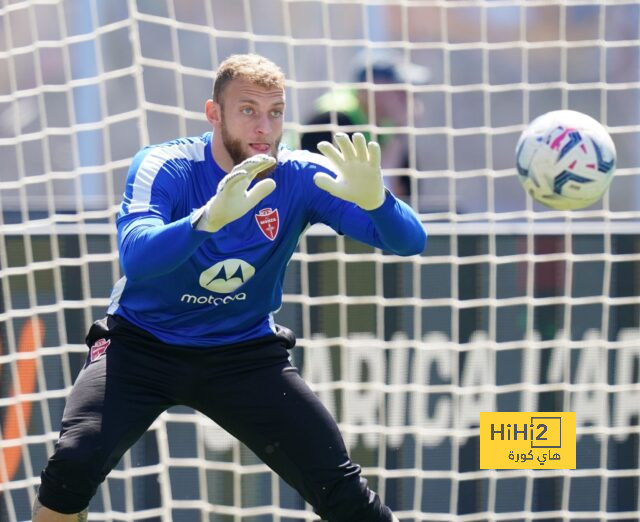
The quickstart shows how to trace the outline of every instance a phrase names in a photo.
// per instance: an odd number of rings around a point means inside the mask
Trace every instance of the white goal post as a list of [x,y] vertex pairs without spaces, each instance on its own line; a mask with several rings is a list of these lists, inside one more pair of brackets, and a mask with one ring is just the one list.
[[[90,323],[105,314],[111,287],[120,275],[114,222],[131,158],[144,145],[211,130],[202,114],[217,63],[232,53],[257,51],[278,63],[287,75],[286,142],[295,147],[306,130],[337,130],[337,114],[329,125],[308,125],[319,96],[335,90],[358,88],[371,103],[382,91],[404,91],[406,102],[392,126],[377,121],[372,103],[361,130],[406,144],[406,163],[389,166],[384,173],[409,180],[405,199],[418,211],[430,235],[425,253],[409,258],[394,257],[317,227],[302,239],[286,276],[284,304],[275,320],[292,328],[299,338],[291,358],[338,421],[352,455],[376,491],[403,522],[511,520],[640,520],[640,7],[631,0],[0,0],[0,521],[29,521],[41,471],[56,442],[64,401],[87,354],[83,339]],[[317,519],[301,498],[243,446],[203,416],[185,407],[166,411],[109,476],[90,505],[90,520],[132,521],[293,522]],[[610,189],[600,203],[579,212],[548,211],[528,198],[518,183],[513,156],[518,135],[534,116],[563,107],[595,116],[609,130],[618,150],[618,168]],[[479,413],[483,411],[575,411],[577,415],[577,470],[479,470]],[[398,63],[428,67],[426,83],[378,84],[370,67],[362,84],[355,79],[354,58],[379,49],[396,51]]]

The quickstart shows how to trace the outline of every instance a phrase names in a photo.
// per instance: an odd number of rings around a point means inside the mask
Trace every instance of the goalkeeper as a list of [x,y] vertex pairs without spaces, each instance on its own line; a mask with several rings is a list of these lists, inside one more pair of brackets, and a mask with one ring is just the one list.
[[33,510],[33,521],[86,521],[88,505],[97,488],[123,455],[166,408],[180,404],[199,410],[244,443],[307,500],[322,518],[334,522],[397,520],[360,475],[360,467],[350,460],[335,421],[289,362],[288,351],[296,341],[291,331],[275,324],[273,315],[281,305],[284,272],[301,235],[311,223],[325,223],[337,232],[402,256],[421,253],[427,237],[415,213],[383,188],[379,146],[356,133],[351,141],[344,133],[336,136],[337,147],[327,142],[320,145],[321,154],[280,149],[285,103],[284,76],[277,66],[265,58],[252,54],[232,56],[219,65],[211,99],[206,102],[205,113],[214,131],[198,137],[178,139],[142,149],[132,161],[117,222],[119,251],[124,276],[114,287],[106,318],[93,324],[87,336],[89,354],[66,402],[59,439],[41,477],[41,485]]

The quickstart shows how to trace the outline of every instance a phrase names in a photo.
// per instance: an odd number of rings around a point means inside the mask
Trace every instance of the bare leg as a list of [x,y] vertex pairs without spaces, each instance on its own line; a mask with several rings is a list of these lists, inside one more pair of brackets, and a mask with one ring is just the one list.
[[40,503],[38,499],[36,499],[33,506],[32,513],[32,522],[87,522],[88,518],[88,510],[85,510],[79,513],[73,514],[62,514],[51,510]]

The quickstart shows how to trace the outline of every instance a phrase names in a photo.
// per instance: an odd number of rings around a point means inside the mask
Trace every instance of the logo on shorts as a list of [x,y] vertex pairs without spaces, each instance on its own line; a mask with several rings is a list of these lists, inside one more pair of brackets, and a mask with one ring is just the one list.
[[213,292],[226,294],[234,291],[242,285],[255,274],[255,268],[248,263],[240,259],[234,259],[232,258],[219,262],[202,272],[199,279],[200,286],[208,290]]
[[278,233],[279,227],[279,217],[278,210],[268,207],[260,210],[255,216],[257,222],[261,230],[266,237],[272,241],[274,240]]
[[107,349],[110,344],[111,340],[103,338],[101,338],[92,345],[90,349],[90,358],[91,362],[95,361],[105,354]]

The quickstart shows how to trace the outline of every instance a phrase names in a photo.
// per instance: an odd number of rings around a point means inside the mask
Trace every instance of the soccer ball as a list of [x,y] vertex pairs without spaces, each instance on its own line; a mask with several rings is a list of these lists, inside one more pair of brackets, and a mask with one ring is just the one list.
[[598,201],[610,185],[616,165],[616,152],[614,143],[605,129],[598,121],[580,112],[568,110],[557,110],[545,114],[533,120],[520,136],[516,149],[516,164],[519,178],[527,193],[537,201],[548,207],[558,210],[568,210],[584,208]]

